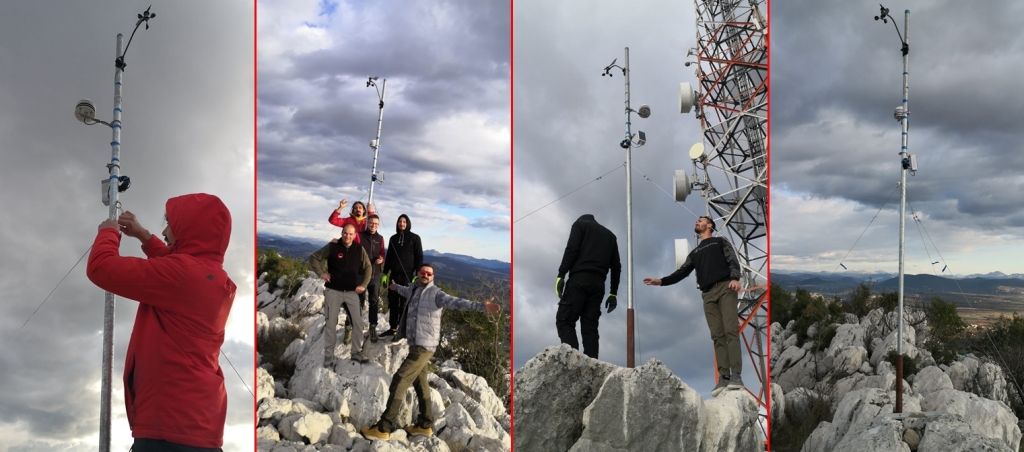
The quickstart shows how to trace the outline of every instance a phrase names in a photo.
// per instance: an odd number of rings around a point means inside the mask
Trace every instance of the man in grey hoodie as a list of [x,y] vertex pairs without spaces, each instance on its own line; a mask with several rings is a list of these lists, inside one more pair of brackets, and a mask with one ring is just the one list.
[[405,394],[410,385],[414,387],[420,409],[419,415],[415,423],[406,427],[408,434],[428,436],[433,434],[433,414],[427,367],[440,341],[440,330],[443,308],[481,312],[498,313],[501,309],[500,305],[493,303],[493,297],[481,303],[471,301],[448,295],[433,284],[434,270],[430,263],[423,263],[415,280],[410,286],[397,285],[393,279],[389,288],[407,298],[408,304],[397,329],[395,340],[408,338],[409,354],[392,378],[386,409],[375,426],[362,428],[361,432],[368,439],[388,439],[396,424]]

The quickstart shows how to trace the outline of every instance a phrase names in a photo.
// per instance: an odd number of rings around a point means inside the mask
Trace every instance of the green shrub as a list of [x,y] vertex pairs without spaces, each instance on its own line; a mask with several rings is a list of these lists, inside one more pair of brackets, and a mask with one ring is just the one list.
[[[266,273],[265,282],[269,283],[269,291],[274,292],[280,288],[284,289],[283,297],[291,297],[296,293],[302,282],[308,275],[310,268],[308,263],[303,259],[281,256],[275,249],[260,249],[257,258],[257,276]],[[279,287],[278,282],[284,277],[283,287]]]
[[963,346],[964,335],[967,325],[958,315],[955,303],[945,301],[939,297],[933,297],[925,307],[926,316],[931,332],[931,336],[924,348],[931,353],[937,364],[949,364],[956,360]]
[[793,301],[793,297],[779,285],[773,283],[770,284],[769,303],[769,313],[772,323],[779,322],[784,328],[793,317],[790,312],[792,308]]
[[294,363],[290,364],[285,364],[281,358],[284,352],[293,341],[303,336],[303,332],[297,322],[293,323],[289,323],[287,327],[272,334],[260,334],[257,338],[257,350],[261,357],[261,364],[271,364],[270,375],[274,377],[275,381],[287,380],[294,372]]
[[[916,359],[911,358],[907,356],[903,356],[903,376],[905,380],[908,375],[915,375],[919,370]],[[890,363],[896,368],[896,363],[898,355],[896,350],[892,350],[885,356],[884,360]]]

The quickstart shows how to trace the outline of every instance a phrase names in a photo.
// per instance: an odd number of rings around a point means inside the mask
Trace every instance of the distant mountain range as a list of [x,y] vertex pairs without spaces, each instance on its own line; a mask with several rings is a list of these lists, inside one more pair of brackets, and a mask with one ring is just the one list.
[[[799,288],[824,295],[841,294],[852,290],[862,282],[868,282],[875,291],[894,291],[898,289],[898,275],[881,272],[871,274],[846,272],[832,275],[828,272],[810,272],[788,273],[773,271],[770,276],[771,282],[778,285],[791,292]],[[973,275],[957,279],[932,275],[905,275],[904,284],[906,293],[929,294],[958,293],[962,290],[966,293],[985,294],[997,294],[1024,293],[1024,274],[1005,275],[999,271],[985,275]]]
[[[481,259],[465,255],[441,252],[434,250],[424,250],[424,261],[432,264],[437,274],[436,282],[461,289],[473,288],[480,284],[479,278],[510,281],[511,267],[510,263],[489,259]],[[306,259],[326,243],[318,244],[311,243],[311,239],[285,236],[267,233],[257,233],[257,249],[273,249],[284,256]]]

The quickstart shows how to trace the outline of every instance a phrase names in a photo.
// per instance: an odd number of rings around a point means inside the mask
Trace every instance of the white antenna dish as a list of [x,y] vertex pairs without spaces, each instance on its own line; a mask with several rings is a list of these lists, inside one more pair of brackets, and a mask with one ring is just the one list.
[[647,118],[650,116],[651,112],[650,108],[648,105],[644,104],[645,105],[641,105],[638,111],[638,115],[642,118]]
[[675,252],[676,268],[682,267],[690,251],[690,248],[688,239],[675,239]]
[[693,189],[685,170],[675,170],[673,179],[674,191],[674,197],[677,202],[684,202]]
[[689,152],[689,156],[691,160],[699,160],[704,154],[705,148],[704,143],[700,142],[695,144],[690,148]]
[[689,113],[696,102],[696,94],[688,82],[681,82],[680,85],[679,101],[680,109],[680,113],[683,114]]
[[901,122],[904,112],[902,105],[897,107],[896,108],[894,112],[894,117],[897,122]]
[[88,124],[90,121],[94,121],[95,115],[95,108],[92,102],[88,99],[81,99],[78,103],[75,109],[75,116],[78,121]]

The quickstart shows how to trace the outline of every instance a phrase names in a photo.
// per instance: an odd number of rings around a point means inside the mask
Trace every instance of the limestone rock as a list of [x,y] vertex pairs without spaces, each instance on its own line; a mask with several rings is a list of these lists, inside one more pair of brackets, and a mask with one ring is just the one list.
[[865,362],[868,356],[867,350],[861,345],[849,347],[836,352],[837,354],[834,359],[834,373],[842,375],[850,375],[859,371]]
[[836,329],[836,333],[827,352],[828,355],[835,356],[839,355],[843,350],[855,347],[863,348],[864,342],[864,328],[859,324],[841,324]]
[[[926,411],[936,411],[946,414],[955,414],[961,416],[970,427],[972,432],[985,437],[998,440],[1015,451],[1019,449],[1021,434],[1016,418],[1010,409],[1003,403],[952,389],[944,389],[930,394],[922,403],[922,408]],[[927,441],[927,432],[925,437]]]
[[[716,440],[724,442],[729,440],[712,433],[704,433],[707,416],[705,406],[699,394],[676,377],[660,362],[652,359],[646,364],[635,369],[617,368],[607,378],[593,402],[587,407],[583,414],[584,429],[581,437],[570,450],[575,452],[629,450],[652,450],[698,451],[703,438],[714,435]],[[746,426],[740,418],[727,408],[728,402],[722,401],[718,410],[722,413],[718,421],[728,423],[737,428]],[[756,407],[750,406],[751,413],[756,413]]]
[[910,452],[910,446],[902,440],[903,434],[903,427],[901,421],[883,418],[876,418],[867,422],[863,422],[853,425],[839,443],[835,447],[834,452],[862,452],[866,451],[879,452]]
[[263,368],[257,368],[257,392],[256,397],[257,401],[267,398],[273,398],[275,395],[275,386],[273,377]]
[[930,421],[926,427],[924,437],[919,446],[918,450],[923,451],[966,452],[984,451],[1015,452],[1017,449],[1012,449],[1002,441],[975,433],[970,425],[960,415],[944,415]]
[[[754,399],[745,391],[727,391],[718,397],[704,403],[707,414],[707,426],[700,450],[707,452],[756,452],[762,449],[758,436],[757,412],[758,407]],[[686,428],[685,424],[681,427]]]
[[917,431],[913,429],[905,429],[903,436],[903,440],[908,446],[911,451],[917,451],[919,447],[921,438]]
[[770,388],[771,400],[771,408],[770,425],[775,428],[781,428],[785,422],[785,416],[786,400],[784,392],[779,384],[772,383]]
[[915,377],[915,381],[913,387],[915,393],[927,397],[928,394],[946,389],[954,389],[950,378],[937,367],[931,366],[920,370]]
[[514,417],[516,431],[514,449],[519,452],[542,451],[564,451],[573,446],[583,433],[583,412],[597,396],[605,379],[617,366],[590,358],[566,345],[562,345],[547,348],[530,360],[515,374]]
[[[895,329],[888,334],[882,342],[874,347],[871,356],[870,361],[873,366],[877,366],[886,356],[891,351],[896,351],[898,339],[897,337],[898,333]],[[916,358],[917,354],[917,349],[915,345],[915,331],[910,325],[904,324],[903,333],[903,348],[904,356],[912,358]]]

